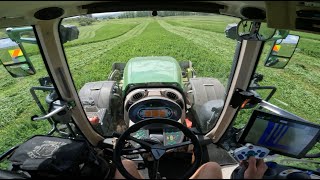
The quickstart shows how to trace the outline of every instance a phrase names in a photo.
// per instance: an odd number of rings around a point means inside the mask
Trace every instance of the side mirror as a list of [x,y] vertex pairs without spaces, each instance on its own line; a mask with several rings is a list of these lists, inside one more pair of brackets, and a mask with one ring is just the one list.
[[34,75],[36,72],[26,53],[21,43],[17,43],[13,41],[9,38],[3,38],[5,39],[0,39],[0,60],[1,62],[12,77],[22,77],[32,75]]
[[246,20],[242,20],[238,23],[237,30],[237,34],[241,39],[248,40],[256,40],[265,41],[269,40],[275,35],[276,31],[276,29],[272,28],[268,28],[266,23],[265,23],[260,20],[256,20],[244,19]]
[[284,39],[279,39],[275,41],[274,42],[271,47],[271,49],[269,54],[267,57],[264,65],[267,67],[282,69],[286,66],[294,53],[300,38],[300,36],[290,34]]
[[[6,28],[6,32],[9,38],[0,39],[0,60],[1,62],[12,77],[22,77],[32,75],[34,75],[36,72],[29,58],[30,54],[35,53],[29,51],[28,47],[31,47],[28,45],[24,46],[28,49],[28,52],[27,52],[22,44],[23,43],[32,44],[37,45],[37,41],[34,35],[32,27],[21,27],[17,28]],[[79,30],[76,26],[68,25],[61,25],[59,30],[61,38],[62,44],[73,40],[78,39],[79,34]]]
[[69,41],[71,41],[77,39],[78,39],[79,33],[79,31],[77,27],[73,25],[60,25],[60,30],[59,30],[61,38],[61,40],[63,44]]

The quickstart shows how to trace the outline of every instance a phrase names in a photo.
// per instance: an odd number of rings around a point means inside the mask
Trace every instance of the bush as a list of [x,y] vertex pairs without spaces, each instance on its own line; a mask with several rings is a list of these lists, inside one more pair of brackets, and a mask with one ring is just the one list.
[[94,21],[95,23],[96,19],[87,17],[81,17],[81,19],[80,17],[78,21],[80,26],[84,26],[91,25]]

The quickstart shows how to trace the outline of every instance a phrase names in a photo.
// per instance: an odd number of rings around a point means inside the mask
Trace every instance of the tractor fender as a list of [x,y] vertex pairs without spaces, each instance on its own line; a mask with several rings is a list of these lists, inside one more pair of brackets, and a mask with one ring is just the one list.
[[98,128],[100,132],[104,134],[108,132],[112,126],[112,113],[111,104],[113,94],[113,90],[117,82],[113,81],[98,81],[96,82],[89,82],[87,83],[80,89],[79,94],[81,102],[83,106],[88,119],[98,117],[99,121],[99,126]]
[[187,96],[191,106],[191,111],[195,119],[198,129],[202,131],[202,132],[206,132],[212,128],[217,120],[222,109],[225,97],[226,96],[224,87],[220,81],[214,78],[204,77],[200,77],[198,78],[190,78],[190,79],[187,91]]

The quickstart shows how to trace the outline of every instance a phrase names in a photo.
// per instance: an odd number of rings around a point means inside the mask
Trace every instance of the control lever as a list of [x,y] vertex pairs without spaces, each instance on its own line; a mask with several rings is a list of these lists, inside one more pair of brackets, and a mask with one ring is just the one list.
[[49,113],[44,116],[39,117],[38,115],[35,115],[31,117],[32,122],[33,121],[37,121],[46,119],[50,118],[55,115],[62,111],[67,109],[68,107],[67,103],[62,101],[60,101],[58,107],[57,108],[57,104],[55,104],[56,109],[55,109]]

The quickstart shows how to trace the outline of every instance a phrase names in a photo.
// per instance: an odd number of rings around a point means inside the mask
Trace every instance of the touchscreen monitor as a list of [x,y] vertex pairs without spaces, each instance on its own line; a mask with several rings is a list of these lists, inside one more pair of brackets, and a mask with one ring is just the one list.
[[268,148],[271,152],[288,156],[297,158],[301,158],[312,148],[319,138],[320,126],[307,121],[300,121],[291,119],[284,117],[271,113],[264,112],[260,110],[255,110],[252,115],[240,138],[239,137],[239,142],[243,144],[247,143],[251,143],[258,146],[262,146]]

